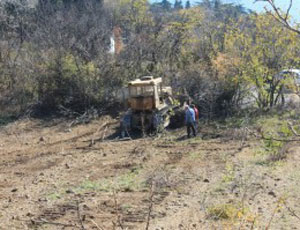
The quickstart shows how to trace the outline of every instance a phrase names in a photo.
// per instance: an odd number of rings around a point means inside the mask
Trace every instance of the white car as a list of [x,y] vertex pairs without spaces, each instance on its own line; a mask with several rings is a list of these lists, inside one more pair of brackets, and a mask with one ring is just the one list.
[[300,69],[286,69],[288,70],[284,70],[280,72],[277,76],[280,78],[278,79],[287,79],[285,78],[289,77],[293,78],[293,81],[298,88],[300,85]]
[[[295,107],[299,107],[300,105],[300,69],[288,69],[281,71],[278,75],[279,79],[285,79],[290,80],[288,79],[289,77],[291,81],[291,85],[289,86],[284,87],[283,91],[285,103],[288,105],[291,105]],[[292,84],[292,88],[291,86]]]

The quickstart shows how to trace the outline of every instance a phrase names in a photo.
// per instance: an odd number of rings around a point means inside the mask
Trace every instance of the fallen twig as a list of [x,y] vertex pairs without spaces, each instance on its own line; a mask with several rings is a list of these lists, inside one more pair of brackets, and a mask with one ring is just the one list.
[[31,219],[30,222],[35,225],[40,225],[42,224],[53,225],[67,227],[71,227],[80,228],[76,225],[72,224],[67,224],[56,222],[51,222],[43,219],[37,220]]
[[266,226],[265,230],[271,229],[270,228],[271,224],[276,213],[280,208],[280,205],[282,202],[280,198],[277,202],[277,204],[273,211],[270,219]]
[[151,215],[153,208],[153,202],[154,204],[153,199],[154,195],[153,186],[153,181],[151,181],[150,187],[149,202],[150,202],[149,205],[148,209],[147,220],[145,230],[148,230],[150,225],[150,221]]
[[90,220],[96,227],[98,230],[104,230],[104,228],[100,227],[94,220]]
[[300,135],[300,134],[297,133],[293,126],[289,121],[288,124],[288,125],[290,129],[293,133],[294,135],[299,137]]
[[[122,230],[124,229],[122,222],[120,212],[119,214],[119,209],[118,205],[117,198],[115,191],[113,191],[114,206],[117,217],[117,222],[119,226]],[[113,224],[115,225],[114,221]]]
[[295,211],[288,206],[287,205],[285,201],[284,204],[284,205],[290,213],[291,215],[295,217],[299,220],[300,220],[300,218],[295,212]]
[[263,133],[259,133],[262,135],[258,136],[255,132],[250,131],[247,127],[245,129],[252,135],[257,138],[270,141],[288,142],[300,142],[300,139],[284,139],[272,138],[274,137],[269,138],[264,136]]
[[107,129],[108,126],[106,126],[102,136],[102,140],[100,141],[103,141],[104,140]]
[[104,124],[100,126],[94,134],[92,139],[91,140],[90,147],[95,144],[95,138],[96,136],[102,128],[106,127],[107,129],[108,122],[105,122]]
[[250,230],[253,230],[254,228],[257,216],[255,214],[254,220],[253,218],[252,224]]
[[85,230],[85,228],[83,224],[83,220],[80,212],[79,202],[77,199],[76,204],[77,214],[78,220],[81,226],[81,230]]

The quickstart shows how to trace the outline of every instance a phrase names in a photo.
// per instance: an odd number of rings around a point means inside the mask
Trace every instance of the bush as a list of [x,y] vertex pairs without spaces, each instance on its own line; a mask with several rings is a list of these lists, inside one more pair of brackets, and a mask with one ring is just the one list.
[[231,220],[236,218],[243,214],[246,211],[237,205],[232,204],[228,203],[230,204],[222,204],[218,205],[208,208],[207,213],[208,213],[208,217],[212,218],[216,220],[225,219],[231,219]]

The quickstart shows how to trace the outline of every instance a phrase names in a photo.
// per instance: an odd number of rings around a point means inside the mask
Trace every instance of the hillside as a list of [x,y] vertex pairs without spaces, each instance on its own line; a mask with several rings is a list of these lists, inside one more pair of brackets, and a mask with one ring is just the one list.
[[[300,24],[291,17],[300,3],[290,0],[283,9],[277,0],[256,0],[254,4],[267,3],[264,12],[255,12],[226,0],[203,0],[196,4],[192,1],[170,0],[6,0],[0,0],[0,230],[136,230],[244,229],[255,230],[300,229],[300,161]],[[199,136],[187,140],[184,124],[184,115],[189,129],[193,126],[194,114],[192,107],[197,108],[200,119]],[[120,139],[120,122],[123,130],[139,127],[146,134],[142,137],[133,132],[131,138]],[[146,132],[165,131],[157,136]]]
[[[184,129],[170,130],[161,136],[122,141],[116,139],[114,134],[118,121],[107,116],[95,120],[88,124],[70,127],[70,121],[62,120],[45,121],[28,119],[17,121],[1,128],[0,135],[0,153],[1,157],[0,178],[0,212],[1,222],[0,229],[46,229],[50,230],[65,229],[177,229],[298,229],[300,210],[299,178],[300,146],[295,142],[285,148],[286,157],[274,161],[263,147],[262,142],[247,132],[246,126],[237,129],[230,120],[226,129],[221,124],[213,123],[209,125],[202,123],[199,137],[186,139]],[[279,118],[262,117],[257,120],[267,125],[277,126],[283,121]]]

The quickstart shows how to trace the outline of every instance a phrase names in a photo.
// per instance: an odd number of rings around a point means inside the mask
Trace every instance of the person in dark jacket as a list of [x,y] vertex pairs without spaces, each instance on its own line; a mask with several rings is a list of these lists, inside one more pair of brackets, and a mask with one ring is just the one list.
[[185,123],[187,127],[187,135],[189,139],[190,137],[191,131],[192,129],[193,135],[194,136],[196,136],[195,121],[195,111],[191,108],[189,107],[191,106],[186,105],[185,108]]

